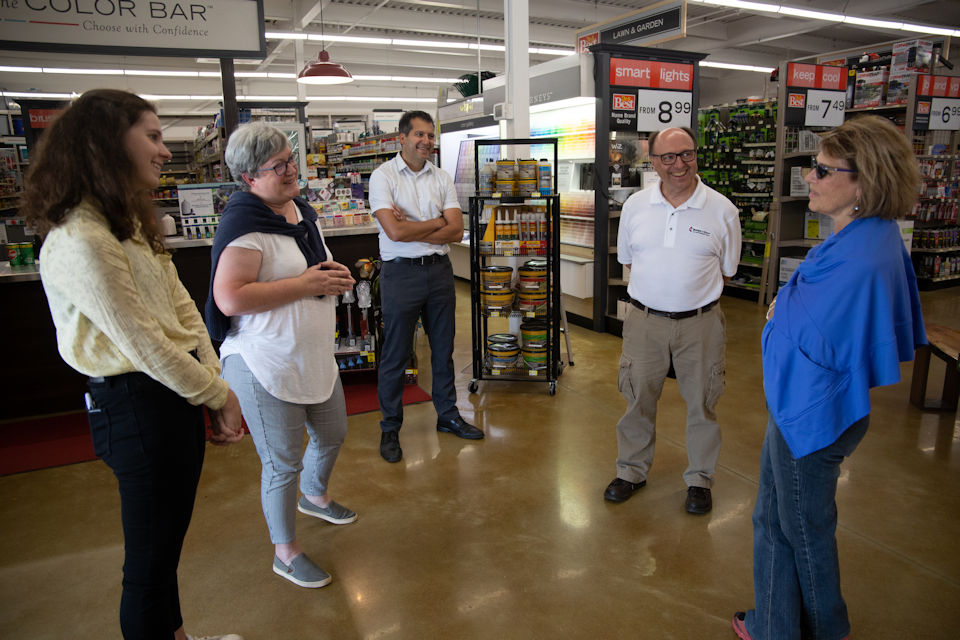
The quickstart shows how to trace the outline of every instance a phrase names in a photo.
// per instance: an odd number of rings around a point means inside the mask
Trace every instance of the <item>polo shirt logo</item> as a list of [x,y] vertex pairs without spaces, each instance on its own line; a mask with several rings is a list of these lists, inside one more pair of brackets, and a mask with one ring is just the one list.
[[691,225],[688,228],[688,232],[708,237],[712,235],[710,232],[702,229],[699,229]]

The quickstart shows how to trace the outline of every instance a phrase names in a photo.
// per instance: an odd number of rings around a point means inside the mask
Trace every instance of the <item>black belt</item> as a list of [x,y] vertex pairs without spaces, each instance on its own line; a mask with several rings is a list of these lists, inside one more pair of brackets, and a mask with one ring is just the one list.
[[[115,383],[120,381],[125,378],[142,375],[147,375],[137,371],[111,376],[92,376],[88,378],[89,383],[99,385],[107,384],[111,386]],[[199,361],[199,357],[196,349],[189,352],[192,357]]]
[[414,258],[400,257],[386,261],[394,264],[427,265],[448,262],[450,258],[445,254],[430,254],[428,255]]
[[637,300],[630,298],[631,304],[642,311],[646,311],[650,314],[676,320],[688,318],[696,316],[701,313],[705,313],[711,309],[717,304],[719,300],[713,301],[698,309],[688,311],[676,312],[670,312],[653,309],[646,306]]

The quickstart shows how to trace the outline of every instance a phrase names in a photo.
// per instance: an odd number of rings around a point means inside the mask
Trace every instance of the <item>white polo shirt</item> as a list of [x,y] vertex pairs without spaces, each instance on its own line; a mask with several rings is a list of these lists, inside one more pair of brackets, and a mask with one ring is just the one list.
[[619,227],[617,245],[619,263],[632,266],[627,290],[631,297],[652,308],[663,311],[679,312],[697,309],[719,298],[723,288],[723,276],[732,277],[737,271],[741,247],[741,230],[738,209],[725,197],[703,183],[699,178],[697,188],[687,201],[675,208],[663,196],[659,183],[630,196],[623,205]]
[[[413,172],[398,152],[394,158],[377,168],[371,176],[369,184],[369,201],[371,212],[390,207],[395,204],[410,220],[425,221],[440,217],[445,209],[460,207],[453,180],[449,175],[428,161],[420,172]],[[382,260],[389,260],[400,257],[414,258],[435,254],[445,255],[450,251],[446,244],[434,244],[416,241],[410,242],[395,242],[388,237],[378,219],[380,252]]]

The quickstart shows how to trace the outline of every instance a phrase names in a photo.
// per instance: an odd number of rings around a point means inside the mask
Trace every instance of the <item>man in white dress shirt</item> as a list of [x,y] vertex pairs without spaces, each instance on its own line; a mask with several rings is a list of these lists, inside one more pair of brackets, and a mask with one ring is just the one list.
[[649,152],[660,183],[632,195],[623,205],[618,236],[618,262],[631,267],[628,287],[631,303],[623,327],[623,347],[617,385],[628,402],[628,409],[617,425],[618,446],[617,477],[607,486],[603,497],[610,502],[623,502],[644,485],[654,454],[656,409],[665,379],[672,363],[679,387],[687,406],[686,442],[689,464],[683,476],[688,488],[684,509],[693,514],[707,514],[712,508],[711,488],[720,449],[720,430],[714,410],[725,383],[725,323],[718,301],[725,283],[736,273],[740,255],[741,234],[738,210],[728,199],[701,182],[697,174],[696,139],[688,128],[670,128],[649,137]]
[[457,408],[452,355],[455,331],[455,288],[447,243],[461,240],[463,233],[462,216],[452,178],[429,161],[434,149],[435,129],[431,116],[421,110],[404,113],[399,122],[401,152],[373,172],[369,184],[370,206],[378,222],[381,259],[380,291],[384,322],[384,333],[378,377],[378,399],[382,415],[380,453],[387,462],[397,462],[403,457],[398,435],[403,420],[402,397],[405,367],[411,352],[416,322],[421,315],[431,348],[432,398],[438,417],[437,430],[469,439],[483,439],[483,432],[463,420]]

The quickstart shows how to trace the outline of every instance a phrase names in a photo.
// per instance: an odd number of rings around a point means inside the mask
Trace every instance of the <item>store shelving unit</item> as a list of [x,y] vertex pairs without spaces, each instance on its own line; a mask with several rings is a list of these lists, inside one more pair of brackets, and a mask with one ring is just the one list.
[[[557,380],[562,370],[560,351],[561,302],[560,297],[560,244],[556,236],[559,225],[560,197],[555,194],[555,175],[554,177],[554,195],[504,196],[496,193],[489,197],[470,197],[470,232],[472,356],[473,378],[468,387],[471,393],[477,392],[480,380],[532,381],[548,383],[550,396],[555,394]],[[545,304],[534,310],[522,310],[521,305],[514,303],[495,310],[484,304],[481,291],[481,270],[497,258],[543,258],[546,269],[546,289]],[[481,220],[485,207],[498,207],[502,205],[522,205],[540,208],[545,214],[545,235],[542,246],[532,248],[521,241],[507,248],[497,244],[481,247],[481,242],[487,225],[495,224],[495,211],[485,226]],[[514,363],[494,362],[487,347],[487,340],[492,323],[508,322],[517,325],[523,317],[545,320],[545,360],[542,366],[529,366],[519,354]],[[550,145],[553,150],[553,167],[557,166],[557,138],[526,138],[519,139],[477,140],[474,147],[475,167],[480,166],[479,159],[482,147],[493,146],[502,148],[530,145]],[[479,193],[480,174],[476,170],[475,179]]]
[[759,299],[770,207],[773,197],[773,186],[776,163],[776,99],[761,102],[710,107],[700,110],[698,162],[701,178],[705,183],[730,199],[739,208],[742,234],[741,258],[736,275],[728,283],[725,293],[755,299]]
[[229,180],[229,173],[224,158],[224,153],[226,145],[226,137],[225,130],[221,127],[216,127],[196,139],[194,147],[194,162],[193,166],[196,176],[195,183],[217,183]]
[[20,112],[12,110],[0,110],[0,211],[16,209],[23,190],[23,178],[29,162],[26,156],[26,140],[22,133],[22,128]]

